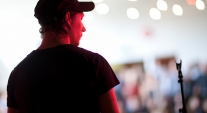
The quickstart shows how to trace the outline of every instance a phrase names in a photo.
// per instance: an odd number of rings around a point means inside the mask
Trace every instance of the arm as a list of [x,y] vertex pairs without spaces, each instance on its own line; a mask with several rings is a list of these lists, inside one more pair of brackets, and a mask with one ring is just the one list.
[[21,113],[19,108],[12,108],[8,107],[7,112],[8,113]]
[[99,104],[101,112],[102,113],[120,113],[119,110],[117,102],[115,93],[113,88],[111,89],[105,93],[99,96]]

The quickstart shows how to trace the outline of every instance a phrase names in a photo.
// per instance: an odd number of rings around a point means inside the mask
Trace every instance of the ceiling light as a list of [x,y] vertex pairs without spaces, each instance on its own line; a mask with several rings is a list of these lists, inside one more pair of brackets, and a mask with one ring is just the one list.
[[167,10],[168,7],[166,2],[163,0],[158,0],[157,3],[157,7],[159,10],[163,10],[163,11]]
[[137,19],[139,17],[139,13],[137,9],[135,8],[130,8],[128,9],[127,10],[127,16],[131,19]]
[[205,5],[203,1],[201,0],[197,0],[196,2],[196,6],[198,10],[204,10],[205,9]]
[[155,8],[151,8],[149,13],[151,18],[155,20],[159,20],[161,18],[161,14],[159,10]]
[[173,13],[178,16],[181,16],[183,14],[183,10],[181,6],[176,4],[173,6]]
[[107,14],[109,12],[109,8],[108,5],[107,5],[103,3],[102,3],[98,5],[97,5],[96,9],[97,13],[103,15],[103,14]]

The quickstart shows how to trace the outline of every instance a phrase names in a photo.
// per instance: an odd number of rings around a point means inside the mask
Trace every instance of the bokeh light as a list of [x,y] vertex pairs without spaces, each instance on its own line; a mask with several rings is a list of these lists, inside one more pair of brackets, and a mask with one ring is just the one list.
[[127,9],[127,14],[128,18],[132,19],[136,19],[139,18],[139,13],[137,9],[135,8],[131,8]]
[[168,7],[167,3],[163,0],[158,0],[157,3],[157,8],[160,10],[166,11],[168,8]]
[[196,1],[197,0],[186,0],[186,2],[190,5],[195,5]]
[[151,8],[149,13],[151,18],[155,20],[157,20],[161,19],[161,13],[158,9],[154,8]]
[[196,6],[198,10],[204,10],[205,9],[205,5],[203,1],[201,0],[197,0],[196,2]]
[[99,4],[98,4],[96,8],[97,13],[103,15],[108,13],[109,12],[109,8],[108,5],[107,5],[103,3]]
[[173,6],[173,13],[178,16],[182,16],[183,14],[183,10],[181,6],[176,4],[174,5]]

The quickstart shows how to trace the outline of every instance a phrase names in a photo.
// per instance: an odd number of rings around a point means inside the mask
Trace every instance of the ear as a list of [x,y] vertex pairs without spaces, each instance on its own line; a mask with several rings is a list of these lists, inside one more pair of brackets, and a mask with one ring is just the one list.
[[71,26],[71,21],[70,12],[67,12],[65,15],[65,20],[68,25]]

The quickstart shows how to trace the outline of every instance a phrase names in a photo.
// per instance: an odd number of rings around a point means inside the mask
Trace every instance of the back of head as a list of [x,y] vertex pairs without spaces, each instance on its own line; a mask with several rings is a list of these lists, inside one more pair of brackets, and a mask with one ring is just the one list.
[[65,14],[68,12],[74,13],[75,12],[84,12],[91,11],[93,10],[95,6],[93,2],[80,2],[76,0],[39,0],[36,5],[34,11],[35,14],[34,15],[38,20],[40,25],[41,25],[40,33],[44,34],[42,33],[46,32],[51,30],[49,29],[61,29],[63,25],[63,22]]

